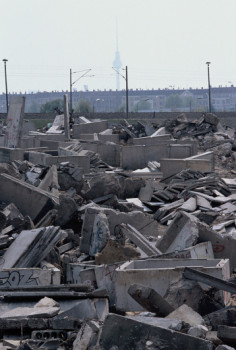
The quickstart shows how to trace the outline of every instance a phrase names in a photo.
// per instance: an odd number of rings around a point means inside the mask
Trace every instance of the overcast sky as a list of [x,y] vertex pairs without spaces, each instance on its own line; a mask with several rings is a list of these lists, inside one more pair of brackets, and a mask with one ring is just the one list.
[[[7,58],[8,91],[38,91],[69,90],[69,69],[72,68],[73,72],[90,69],[93,76],[81,78],[73,86],[78,90],[83,90],[85,84],[90,89],[116,89],[115,73],[112,69],[116,48],[116,17],[118,22],[120,56],[124,67],[128,65],[129,88],[168,88],[172,86],[182,88],[207,87],[207,70],[206,61],[210,61],[211,86],[236,84],[236,0],[0,0],[0,45],[1,59]],[[0,60],[0,93],[5,91],[3,62]],[[73,73],[74,82],[83,73]],[[121,89],[125,88],[125,80],[121,77]]]

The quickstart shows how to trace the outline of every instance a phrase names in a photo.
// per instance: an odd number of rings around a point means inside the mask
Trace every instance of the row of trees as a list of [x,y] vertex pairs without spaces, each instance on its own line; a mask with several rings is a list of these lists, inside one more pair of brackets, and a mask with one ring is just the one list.
[[[176,94],[168,96],[165,103],[165,107],[174,110],[175,108],[178,109],[182,107],[188,107],[192,110],[198,108],[198,102],[193,96],[182,97]],[[54,113],[56,108],[57,108],[63,111],[63,99],[56,99],[47,102],[47,103],[40,105],[35,101],[31,103],[31,104],[28,108],[27,112],[32,113],[38,112],[41,113]],[[82,98],[78,103],[74,109],[74,112],[79,113],[93,113],[93,107],[89,101]],[[147,100],[139,100],[133,107],[132,111],[137,112],[143,110],[151,110],[151,103]],[[118,112],[125,112],[125,106],[123,103],[118,110]]]
[[[56,99],[47,102],[41,105],[40,105],[35,101],[33,101],[26,111],[29,113],[54,113],[56,109],[63,111],[64,107],[64,103],[62,99]],[[90,113],[94,110],[93,109],[91,105],[88,100],[81,99],[77,105],[74,110],[77,113]]]

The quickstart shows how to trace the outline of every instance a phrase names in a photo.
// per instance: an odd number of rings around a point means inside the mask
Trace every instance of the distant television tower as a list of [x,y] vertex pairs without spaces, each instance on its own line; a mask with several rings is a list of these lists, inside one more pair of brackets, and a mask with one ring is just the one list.
[[116,70],[116,90],[120,90],[120,74],[119,72],[122,66],[122,62],[121,62],[119,50],[118,45],[118,28],[117,17],[116,20],[116,49],[115,58],[113,62],[113,66]]

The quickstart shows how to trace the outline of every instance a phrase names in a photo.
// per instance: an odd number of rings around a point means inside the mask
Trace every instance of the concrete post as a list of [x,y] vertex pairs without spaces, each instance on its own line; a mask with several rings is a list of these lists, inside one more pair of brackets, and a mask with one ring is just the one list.
[[65,137],[65,141],[69,141],[70,139],[70,132],[69,117],[68,100],[68,99],[67,95],[64,95],[64,123]]

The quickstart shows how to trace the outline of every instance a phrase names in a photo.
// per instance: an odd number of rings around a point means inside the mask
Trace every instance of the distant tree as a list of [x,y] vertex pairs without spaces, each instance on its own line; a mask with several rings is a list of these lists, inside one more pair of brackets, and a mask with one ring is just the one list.
[[146,100],[142,100],[138,101],[135,105],[134,104],[133,111],[136,112],[143,110],[151,110],[151,104],[148,100],[144,101]]
[[84,99],[80,99],[80,100],[75,108],[75,112],[78,113],[83,113],[83,114],[87,113],[91,113],[93,109],[92,106],[89,101]]
[[118,112],[123,113],[125,112],[125,105],[123,104],[118,108]]
[[183,107],[184,103],[183,104],[183,100],[179,95],[175,94],[177,95],[172,95],[168,96],[168,98],[166,100],[166,104],[165,104],[167,108],[173,108],[171,109]]
[[39,113],[40,111],[40,106],[38,102],[37,101],[33,100],[27,108],[26,106],[26,112],[29,113]]
[[46,103],[41,105],[40,109],[40,113],[54,113],[55,111],[55,109],[60,108],[58,109],[63,110],[64,108],[64,103],[62,99],[57,99],[46,102]]
[[189,108],[191,111],[195,110],[196,106],[197,108],[197,103],[196,99],[192,96],[188,96],[184,98],[184,106]]

